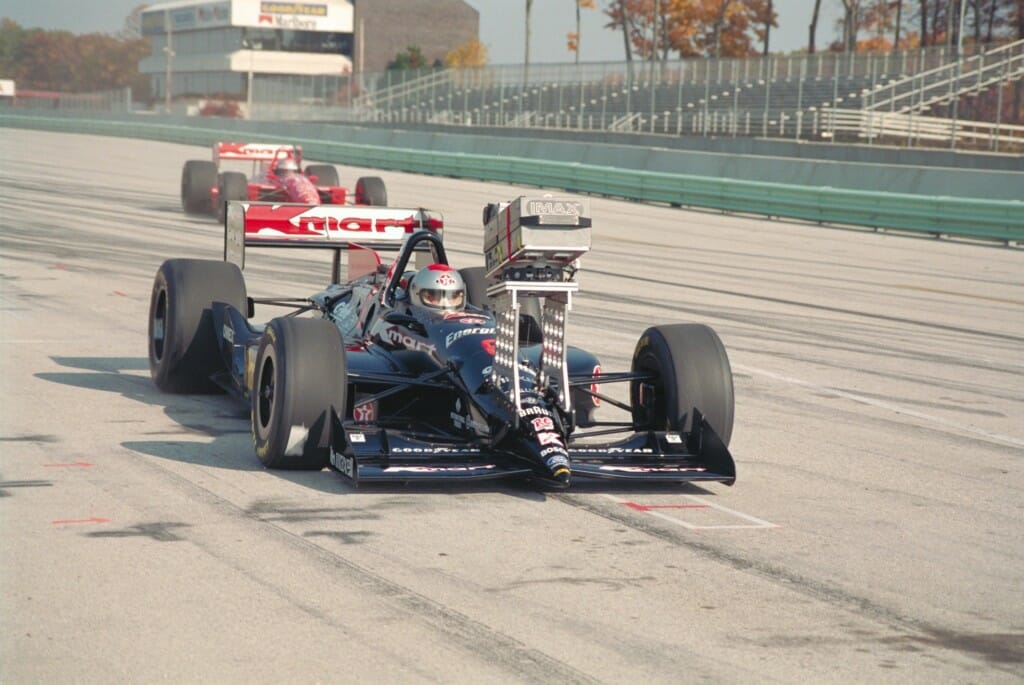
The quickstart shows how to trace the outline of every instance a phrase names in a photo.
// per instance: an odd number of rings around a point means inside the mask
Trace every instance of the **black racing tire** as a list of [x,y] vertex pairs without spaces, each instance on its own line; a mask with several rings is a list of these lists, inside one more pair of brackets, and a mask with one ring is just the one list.
[[[486,267],[466,267],[458,270],[463,279],[466,289],[466,297],[469,304],[493,312],[493,304],[487,293],[487,288],[497,281],[486,279]],[[520,301],[520,317],[519,334],[521,343],[533,344],[542,342],[543,334],[540,326],[541,316],[541,304],[538,297],[522,297]]]
[[[347,367],[343,340],[335,325],[324,319],[282,317],[272,320],[267,326],[259,345],[251,396],[251,420],[255,451],[265,467],[275,469],[320,470],[329,463],[331,408],[341,416],[345,416],[347,393]],[[301,436],[301,432],[293,436],[293,426],[308,428],[308,438],[300,445],[289,446],[289,442]]]
[[218,184],[219,190],[217,211],[216,214],[221,222],[225,220],[228,202],[233,201],[244,201],[248,200],[248,181],[245,175],[239,172],[225,172],[218,178]]
[[156,273],[152,290],[149,319],[148,354],[151,377],[160,390],[170,393],[216,393],[222,390],[211,380],[211,376],[225,368],[220,348],[220,338],[214,326],[211,308],[211,302],[223,302],[233,306],[243,313],[247,311],[247,297],[244,279],[236,264],[211,260],[173,259],[164,262]]
[[198,160],[188,160],[183,167],[181,182],[181,199],[183,210],[190,214],[209,214],[212,207],[212,189],[217,183],[217,167],[213,162]]
[[384,182],[380,177],[360,177],[357,181],[355,195],[355,202],[360,205],[379,206],[383,207],[387,205],[387,194]]
[[652,373],[654,379],[648,383],[633,381],[629,392],[634,428],[686,432],[692,430],[694,408],[701,413],[727,447],[730,442],[734,418],[734,390],[731,368],[725,348],[715,331],[704,324],[675,324],[648,328],[639,339],[633,356],[632,371]]
[[306,167],[305,173],[307,177],[317,177],[316,185],[320,186],[331,187],[336,187],[340,184],[337,169],[332,165],[310,165]]

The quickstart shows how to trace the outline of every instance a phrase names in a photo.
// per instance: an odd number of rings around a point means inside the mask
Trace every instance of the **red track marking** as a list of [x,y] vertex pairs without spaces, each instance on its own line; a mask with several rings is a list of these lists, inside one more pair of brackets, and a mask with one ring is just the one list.
[[107,523],[111,521],[110,519],[98,517],[93,517],[85,519],[77,519],[55,520],[51,523],[55,525],[69,524],[92,523]]
[[655,509],[696,509],[709,508],[709,505],[703,504],[674,504],[652,505],[644,505],[632,502],[623,502],[624,505],[637,511],[646,512]]
[[68,270],[68,267],[62,263],[56,263],[54,266],[55,269],[62,270]]
[[74,462],[70,463],[60,463],[44,464],[43,466],[47,468],[56,467],[91,467],[95,465],[95,464],[87,462]]
[[121,297],[127,297],[126,293],[116,290],[112,293]]

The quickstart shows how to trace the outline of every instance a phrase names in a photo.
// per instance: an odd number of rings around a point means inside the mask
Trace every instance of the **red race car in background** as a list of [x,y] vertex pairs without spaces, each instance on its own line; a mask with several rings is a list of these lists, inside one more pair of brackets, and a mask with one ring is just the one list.
[[[188,214],[212,214],[222,220],[228,201],[261,201],[312,204],[347,204],[387,206],[385,182],[379,177],[362,177],[357,180],[353,201],[349,202],[349,190],[339,185],[337,169],[331,164],[313,164],[302,168],[302,147],[295,145],[258,143],[218,142],[213,145],[213,161],[188,160],[183,167],[181,186],[182,207]],[[223,161],[252,162],[251,176],[238,171],[220,169]]]

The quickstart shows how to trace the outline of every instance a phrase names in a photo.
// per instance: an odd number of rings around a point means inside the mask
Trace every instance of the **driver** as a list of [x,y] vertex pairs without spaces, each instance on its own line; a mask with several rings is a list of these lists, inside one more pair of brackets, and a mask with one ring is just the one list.
[[290,158],[285,158],[277,163],[274,172],[279,176],[284,176],[299,172],[299,167],[295,160]]
[[409,293],[412,304],[419,305],[432,309],[446,311],[462,311],[465,304],[465,286],[462,278],[458,271],[445,264],[435,263],[421,269],[413,278],[410,284]]

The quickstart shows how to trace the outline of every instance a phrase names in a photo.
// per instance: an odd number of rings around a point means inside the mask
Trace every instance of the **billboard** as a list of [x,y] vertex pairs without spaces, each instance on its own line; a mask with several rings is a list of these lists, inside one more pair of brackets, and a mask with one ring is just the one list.
[[156,35],[165,33],[165,22],[169,20],[172,32],[232,26],[309,31],[352,33],[354,24],[354,11],[352,3],[347,0],[309,0],[297,2],[290,2],[279,0],[222,0],[217,2],[198,2],[184,7],[180,2],[167,9],[160,9],[158,5],[142,13],[142,35]]
[[231,25],[231,0],[222,0],[218,2],[198,3],[184,7],[179,6],[169,9],[156,9],[142,12],[141,27],[143,35],[153,35],[165,33],[165,22],[169,21],[172,31],[176,32],[181,31],[222,27]]
[[232,23],[237,26],[312,31],[322,31],[348,33],[353,32],[354,20],[354,12],[352,4],[346,0],[310,0],[295,2],[276,0],[234,0],[232,7]]

